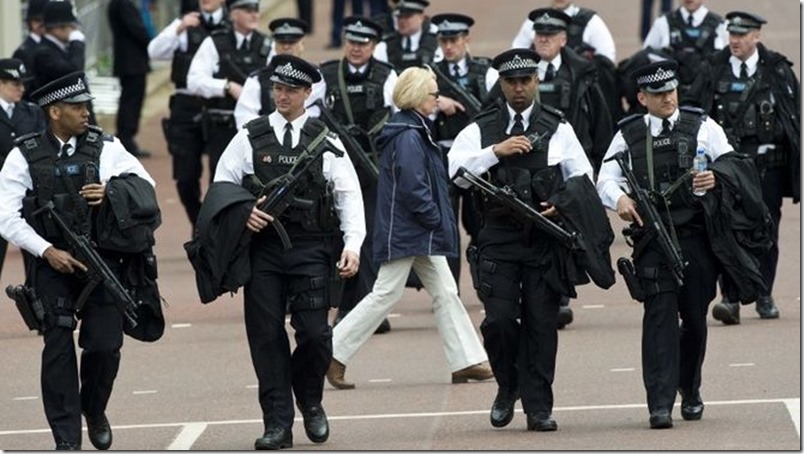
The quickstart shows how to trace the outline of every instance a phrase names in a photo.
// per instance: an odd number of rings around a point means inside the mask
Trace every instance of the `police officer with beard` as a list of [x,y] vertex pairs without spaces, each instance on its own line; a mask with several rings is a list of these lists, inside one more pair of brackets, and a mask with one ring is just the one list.
[[[94,209],[104,202],[107,180],[125,173],[133,173],[154,185],[153,181],[137,159],[127,152],[118,139],[89,124],[88,102],[92,100],[83,71],[64,76],[40,88],[30,96],[44,109],[49,124],[45,131],[21,137],[18,147],[11,150],[0,173],[0,235],[36,258],[28,265],[27,280],[45,307],[41,376],[42,396],[45,412],[58,450],[81,450],[81,414],[85,416],[89,440],[98,449],[108,449],[112,442],[112,432],[105,413],[120,362],[120,351],[123,341],[123,318],[103,287],[95,287],[78,314],[75,307],[85,283],[80,274],[88,268],[72,256],[62,231],[48,216],[33,216],[33,210],[49,202],[75,233],[91,235],[95,230],[91,220]],[[83,350],[78,369],[73,334],[77,325],[76,316],[81,320],[77,343]],[[114,271],[115,261],[106,261]]]
[[[760,175],[763,197],[773,220],[771,249],[763,259],[760,268],[768,287],[768,293],[760,296],[756,303],[756,309],[761,319],[774,319],[780,316],[772,296],[779,253],[778,241],[783,197],[792,197],[795,203],[800,199],[800,102],[799,81],[791,69],[792,63],[784,56],[765,47],[761,42],[761,26],[767,22],[755,14],[734,11],[727,14],[729,39],[729,47],[714,55],[707,66],[701,68],[689,96],[689,102],[699,103],[724,129],[738,152],[753,157]],[[714,318],[728,325],[740,323],[739,302],[724,297],[723,301],[714,305],[712,313]],[[727,293],[724,282],[724,295]]]
[[[223,7],[224,0],[201,0],[200,5],[195,9],[174,20],[149,43],[148,50],[149,57],[154,60],[172,60],[171,71],[171,79],[176,89],[169,102],[170,110],[170,117],[162,122],[169,153],[172,157],[173,178],[176,182],[177,193],[192,225],[194,226],[201,206],[201,190],[200,179],[203,169],[202,157],[205,152],[212,152],[207,148],[211,141],[205,140],[202,121],[206,104],[205,99],[192,93],[188,88],[187,78],[192,60],[204,40],[217,30],[225,30],[230,26]],[[210,166],[214,175],[214,163],[211,159]]]
[[[390,64],[378,61],[372,55],[377,43],[382,36],[382,26],[364,17],[352,16],[344,19],[344,55],[342,59],[324,62],[321,66],[326,103],[336,119],[350,131],[366,153],[371,153],[375,150],[374,139],[395,108],[392,99],[393,91],[397,78],[397,73]],[[357,174],[360,180],[364,203],[367,233],[361,249],[360,270],[354,278],[346,281],[343,295],[335,321],[337,325],[372,289],[377,276],[378,266],[372,259],[372,237],[377,186],[377,177],[356,163]],[[390,324],[386,318],[375,332],[382,333],[390,331]],[[377,155],[369,155],[370,160],[378,159]]]
[[[498,386],[498,392],[491,409],[490,420],[493,427],[504,427],[513,419],[515,402],[521,397],[529,431],[554,431],[558,427],[552,416],[553,398],[552,389],[558,344],[557,321],[561,295],[547,278],[548,271],[557,265],[551,248],[555,240],[535,228],[525,229],[522,223],[503,207],[484,199],[479,209],[482,217],[482,225],[476,238],[478,253],[475,286],[485,309],[485,318],[481,325],[484,343]],[[448,155],[450,175],[455,175],[460,166],[479,176],[488,172],[492,185],[512,187],[518,198],[548,217],[558,215],[557,209],[546,200],[565,180],[576,176],[592,178],[593,169],[571,126],[559,111],[535,101],[539,83],[537,75],[539,55],[530,49],[511,49],[496,56],[491,64],[498,72],[506,104],[479,117],[458,134]],[[535,133],[542,137],[534,146],[528,136]],[[536,186],[544,191],[533,191]]]
[[[326,151],[294,195],[312,202],[308,207],[292,206],[280,216],[294,247],[285,251],[279,237],[270,225],[274,218],[255,206],[245,226],[253,233],[250,246],[251,279],[245,286],[245,322],[252,360],[258,380],[265,432],[255,443],[255,449],[282,449],[292,447],[293,395],[302,414],[306,434],[313,443],[323,443],[329,437],[329,427],[322,403],[324,377],[332,358],[332,331],[328,323],[329,296],[328,282],[337,261],[340,278],[350,277],[358,271],[360,247],[365,235],[365,224],[360,186],[354,168],[346,155],[339,157]],[[263,185],[287,173],[310,144],[325,139],[317,146],[344,151],[339,139],[328,131],[322,122],[309,116],[303,107],[313,85],[320,77],[318,70],[306,61],[290,55],[277,55],[272,62],[272,84],[276,110],[246,124],[236,135],[223,153],[215,174],[215,181],[242,184],[258,195]],[[285,327],[286,309],[291,312],[291,324],[295,330],[296,349],[291,353]],[[335,251],[333,245],[339,226],[343,236],[343,251]]]

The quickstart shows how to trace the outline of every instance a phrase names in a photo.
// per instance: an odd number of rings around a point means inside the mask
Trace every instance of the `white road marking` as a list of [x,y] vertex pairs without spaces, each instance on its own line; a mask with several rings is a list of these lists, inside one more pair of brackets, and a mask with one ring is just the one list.
[[36,400],[40,397],[37,396],[24,396],[20,397],[16,397],[11,400],[17,401]]
[[800,420],[801,414],[800,403],[800,399],[787,399],[783,400],[788,410],[790,416],[795,426],[799,438],[801,437],[800,432]]
[[756,365],[755,363],[733,363],[728,365],[730,366],[728,367],[752,367]]
[[386,317],[389,318],[397,318],[401,317],[401,314],[397,313],[391,313]]
[[192,326],[192,324],[190,323],[176,323],[171,325],[171,328],[188,328]]
[[256,389],[258,388],[258,384],[254,384],[252,385],[247,385],[246,388],[249,389]]
[[600,309],[605,308],[605,305],[599,304],[595,304],[597,305],[582,305],[582,308],[585,309]]
[[635,370],[636,369],[632,367],[630,368],[614,368],[609,371],[613,372],[630,372]]
[[371,383],[385,383],[390,382],[393,380],[389,378],[385,378],[383,379],[372,379],[368,381]]
[[137,391],[133,391],[132,394],[135,395],[154,394],[155,394],[159,391],[155,390],[141,390]]
[[206,423],[190,423],[183,426],[181,430],[171,444],[167,448],[167,450],[187,450],[191,449],[196,440],[201,436],[206,429],[208,424]]

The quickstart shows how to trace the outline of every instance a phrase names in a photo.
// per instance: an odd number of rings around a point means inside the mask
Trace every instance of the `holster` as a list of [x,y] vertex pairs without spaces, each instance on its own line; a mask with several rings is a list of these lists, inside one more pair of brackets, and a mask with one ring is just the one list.
[[166,118],[162,118],[161,123],[162,130],[165,140],[167,144],[168,152],[173,155],[173,148],[171,144],[172,140],[171,129],[171,122],[169,118],[165,117]]
[[45,313],[43,304],[36,296],[35,289],[21,285],[14,286],[10,285],[6,289],[6,294],[15,301],[15,304],[25,324],[30,330],[43,331],[44,327]]
[[469,265],[470,273],[473,285],[473,287],[476,291],[480,289],[481,283],[480,279],[478,262],[479,258],[478,248],[474,245],[470,245],[466,250],[466,258]]
[[646,297],[645,292],[640,283],[639,279],[636,274],[634,265],[628,258],[622,257],[617,260],[617,266],[619,273],[623,276],[629,292],[633,299],[640,302],[645,302]]

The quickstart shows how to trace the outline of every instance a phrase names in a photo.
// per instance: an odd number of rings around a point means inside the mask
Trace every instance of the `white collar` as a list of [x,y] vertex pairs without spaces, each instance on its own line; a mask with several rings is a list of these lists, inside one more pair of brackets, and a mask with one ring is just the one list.
[[[750,57],[744,61],[746,65],[749,76],[753,75],[755,71],[758,64],[759,56],[758,49],[755,49],[754,53]],[[729,61],[731,65],[733,74],[737,77],[739,77],[741,64],[744,62],[732,54],[729,58]]]
[[2,98],[0,98],[0,108],[2,108],[3,112],[3,114],[8,111],[8,107],[10,106],[14,106],[15,104],[7,101]]
[[45,38],[54,43],[63,51],[67,51],[67,45],[54,36],[50,34],[45,34],[44,37]]
[[77,138],[76,136],[72,136],[67,142],[63,142],[59,137],[57,137],[54,133],[53,138],[54,136],[59,144],[59,152],[60,154],[61,150],[65,143],[70,143],[71,147],[68,153],[68,156],[72,156],[75,152],[76,150]]
[[[651,114],[646,115],[646,120],[651,130],[651,135],[656,136],[660,134],[662,130],[662,125],[663,119],[658,117]],[[670,121],[670,127],[673,128],[678,120],[680,114],[677,108],[674,113],[670,117],[666,118]]]
[[709,10],[702,4],[698,9],[693,12],[688,11],[686,8],[682,7],[679,8],[683,19],[686,24],[689,16],[692,15],[693,19],[693,25],[696,26],[700,25],[703,21]]

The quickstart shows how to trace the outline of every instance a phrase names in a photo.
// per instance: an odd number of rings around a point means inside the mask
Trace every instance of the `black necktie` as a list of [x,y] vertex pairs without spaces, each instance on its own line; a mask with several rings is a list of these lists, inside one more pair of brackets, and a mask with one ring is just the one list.
[[214,28],[215,24],[213,19],[211,15],[205,15],[205,24],[208,29],[210,29]]
[[460,71],[459,67],[457,63],[453,63],[452,66],[452,70],[453,76],[457,78],[460,77]]
[[669,120],[667,119],[663,119],[662,122],[662,129],[661,134],[664,135],[669,135],[671,131],[671,125]]
[[524,134],[524,129],[523,118],[521,114],[517,113],[514,117],[514,123],[511,129],[510,135],[515,136]]
[[746,80],[749,78],[748,73],[747,66],[745,62],[742,62],[740,68],[740,79]]
[[292,130],[293,128],[291,123],[286,123],[285,127],[285,131],[283,139],[283,146],[287,149],[292,149]]
[[555,68],[553,64],[549,63],[545,72],[544,81],[545,82],[550,82],[555,76]]
[[404,43],[403,42],[404,48],[404,52],[409,53],[413,52],[412,51],[412,41],[411,37],[407,36],[406,35],[403,39]]
[[687,19],[687,25],[691,27],[695,26],[694,25],[693,20],[693,16],[692,14],[688,14]]
[[60,152],[59,157],[65,157],[65,158],[69,156],[69,152],[72,148],[72,145],[69,143],[64,143],[62,147]]
[[239,49],[241,51],[247,51],[249,48],[249,40],[246,38],[244,38]]

